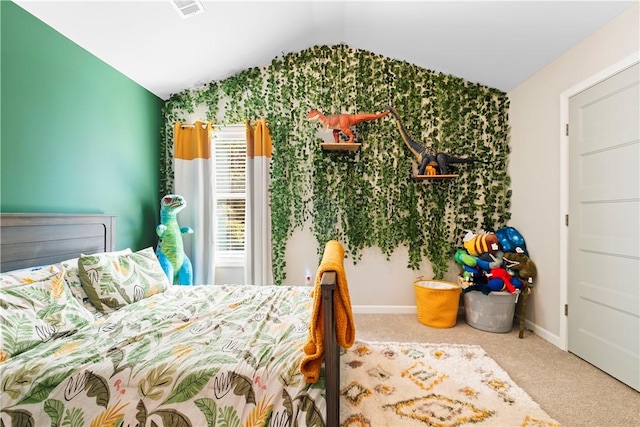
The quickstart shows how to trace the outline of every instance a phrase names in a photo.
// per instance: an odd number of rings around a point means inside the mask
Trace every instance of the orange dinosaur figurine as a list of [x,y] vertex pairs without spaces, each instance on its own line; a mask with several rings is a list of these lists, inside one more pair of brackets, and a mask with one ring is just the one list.
[[387,110],[382,113],[376,114],[362,113],[364,114],[339,114],[326,116],[316,109],[311,109],[307,116],[307,120],[314,121],[316,120],[324,124],[325,128],[333,129],[333,135],[336,143],[340,143],[339,133],[341,132],[349,137],[348,143],[353,143],[355,136],[350,128],[355,125],[361,122],[375,120],[387,116],[390,112]]

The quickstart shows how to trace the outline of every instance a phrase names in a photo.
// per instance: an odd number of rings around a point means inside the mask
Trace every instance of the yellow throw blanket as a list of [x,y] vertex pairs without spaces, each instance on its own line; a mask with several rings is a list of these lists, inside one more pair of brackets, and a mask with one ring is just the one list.
[[301,363],[300,369],[305,378],[306,383],[315,383],[319,380],[321,366],[324,354],[324,318],[322,306],[322,298],[320,285],[323,272],[336,271],[336,288],[334,294],[334,314],[336,322],[336,335],[338,344],[345,349],[353,345],[355,338],[355,325],[352,312],[347,280],[344,268],[344,248],[340,242],[333,240],[326,243],[323,257],[316,274],[314,293],[313,311],[311,316],[308,339],[304,347],[305,355]]

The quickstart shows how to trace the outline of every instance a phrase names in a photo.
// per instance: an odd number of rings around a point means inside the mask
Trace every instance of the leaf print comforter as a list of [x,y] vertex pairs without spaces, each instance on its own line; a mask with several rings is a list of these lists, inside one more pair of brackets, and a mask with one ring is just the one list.
[[313,385],[305,384],[299,370],[303,346],[307,337],[312,301],[309,288],[277,286],[172,286],[163,293],[126,306],[68,335],[39,345],[0,364],[0,425],[9,426],[250,426],[324,426],[325,402],[324,379]]

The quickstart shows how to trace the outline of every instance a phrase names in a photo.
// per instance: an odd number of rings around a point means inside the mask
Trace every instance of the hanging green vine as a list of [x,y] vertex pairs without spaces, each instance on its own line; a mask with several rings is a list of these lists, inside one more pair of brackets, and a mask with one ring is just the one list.
[[[301,228],[310,220],[312,232],[321,249],[329,239],[341,240],[353,262],[359,262],[364,248],[378,246],[388,258],[401,245],[409,249],[409,268],[418,269],[424,257],[430,260],[436,279],[444,275],[455,248],[460,246],[464,229],[494,230],[506,224],[510,216],[510,183],[507,170],[508,154],[508,99],[503,92],[344,45],[315,47],[276,58],[267,66],[249,69],[197,90],[188,90],[171,96],[163,110],[166,126],[162,129],[161,192],[165,195],[173,186],[173,173],[171,168],[172,124],[199,108],[205,108],[208,119],[222,124],[267,117],[274,145],[270,186],[275,281],[280,284],[285,278],[285,251],[287,242],[294,230]],[[404,144],[393,120],[389,117],[359,124],[355,130],[362,147],[358,152],[322,152],[317,135],[318,125],[305,119],[308,109],[317,108],[326,114],[380,112],[388,106],[394,106],[411,136],[436,150],[460,157],[474,157],[485,163],[460,166],[458,179],[438,182],[415,181],[409,178],[414,158]]]

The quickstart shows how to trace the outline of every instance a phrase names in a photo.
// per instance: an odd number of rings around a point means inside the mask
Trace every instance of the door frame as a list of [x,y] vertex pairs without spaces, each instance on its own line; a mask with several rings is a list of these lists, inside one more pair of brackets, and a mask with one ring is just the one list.
[[569,237],[568,228],[565,224],[565,218],[569,213],[569,137],[566,133],[566,125],[569,121],[569,100],[573,96],[640,62],[640,50],[575,85],[560,94],[560,198],[560,216],[559,220],[560,236],[560,296],[561,300],[559,306],[559,347],[563,350],[568,351],[568,318],[564,313],[564,308],[568,301],[568,241]]

